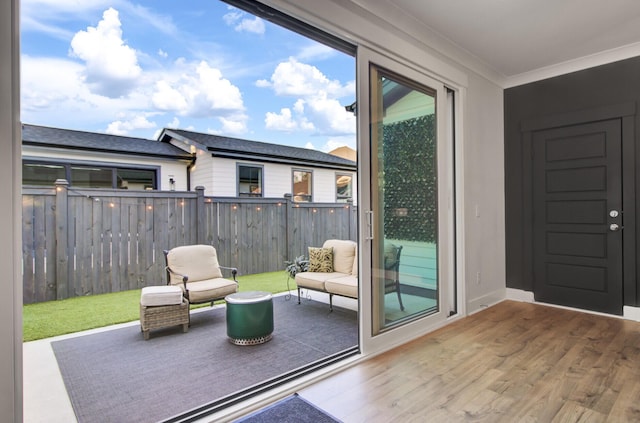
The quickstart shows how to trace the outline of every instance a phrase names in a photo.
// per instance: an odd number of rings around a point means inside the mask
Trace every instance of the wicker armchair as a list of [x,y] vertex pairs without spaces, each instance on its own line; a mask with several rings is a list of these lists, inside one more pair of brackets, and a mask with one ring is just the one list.
[[402,301],[400,289],[399,276],[400,255],[403,247],[388,243],[385,246],[384,256],[385,294],[396,291],[401,311],[404,311],[404,307]]
[[[186,245],[163,251],[166,263],[167,284],[180,286],[183,291],[183,295],[190,304],[214,303],[214,301],[222,299],[227,295],[237,292],[238,288],[238,283],[236,279],[237,268],[225,267],[219,265],[216,251],[214,247],[209,245]],[[233,280],[223,278],[222,269],[231,271]]]

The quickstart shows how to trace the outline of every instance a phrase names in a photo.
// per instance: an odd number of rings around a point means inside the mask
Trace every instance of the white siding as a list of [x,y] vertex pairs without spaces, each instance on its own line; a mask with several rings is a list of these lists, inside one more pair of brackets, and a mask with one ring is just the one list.
[[265,166],[265,197],[275,197],[282,198],[284,195],[292,192],[292,166],[267,163]]
[[[237,196],[237,164],[243,164],[263,167],[263,193],[266,198],[283,198],[285,194],[292,193],[292,173],[294,169],[310,170],[313,174],[313,201],[318,202],[336,202],[336,195],[335,176],[337,172],[353,174],[354,194],[357,181],[355,172],[338,171],[330,169],[324,169],[305,166],[299,166],[245,161],[231,159],[213,158],[212,163],[213,181],[211,185],[205,185],[205,195],[232,197]],[[202,166],[198,157],[197,168]]]
[[196,160],[195,165],[191,170],[191,190],[195,190],[196,187],[201,186],[205,187],[204,195],[210,196],[217,195],[212,190],[214,178],[213,172],[214,168],[214,160],[209,154],[203,151],[198,151],[196,154]]
[[[236,180],[237,176],[236,161],[231,159],[213,158],[212,161],[212,184],[206,187],[205,194],[209,195],[225,197],[233,197],[237,196],[237,184]],[[213,194],[209,194],[210,191]]]
[[313,198],[315,202],[336,202],[336,191],[335,170],[321,169],[313,170]]

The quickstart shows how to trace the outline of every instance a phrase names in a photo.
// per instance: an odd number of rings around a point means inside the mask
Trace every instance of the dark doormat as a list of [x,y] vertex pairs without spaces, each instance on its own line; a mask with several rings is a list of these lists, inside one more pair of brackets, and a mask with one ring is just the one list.
[[269,406],[244,417],[236,421],[236,423],[266,423],[270,422],[287,423],[333,423],[341,421],[328,414],[302,398],[298,394],[294,394]]
[[77,418],[79,423],[129,422],[144,423],[161,421],[217,400],[231,397],[236,393],[358,345],[357,312],[335,307],[331,313],[327,304],[309,301],[298,304],[281,296],[274,298],[274,328],[273,339],[265,344],[253,346],[231,345],[226,336],[225,308],[218,308],[192,314],[190,331],[183,333],[180,326],[152,331],[150,340],[145,341],[138,325],[53,342],[52,346]]

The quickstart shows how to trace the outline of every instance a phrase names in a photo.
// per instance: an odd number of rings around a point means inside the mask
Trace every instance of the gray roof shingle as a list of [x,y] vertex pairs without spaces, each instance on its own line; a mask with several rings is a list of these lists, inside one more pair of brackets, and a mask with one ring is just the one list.
[[165,139],[175,134],[198,143],[206,147],[213,155],[261,160],[288,161],[320,165],[324,164],[332,167],[351,168],[355,170],[356,162],[316,150],[262,142],[183,130],[177,129],[166,129],[165,134]]
[[22,124],[22,138],[23,144],[36,146],[66,148],[76,150],[94,151],[151,156],[157,157],[192,160],[192,155],[173,145],[149,139],[120,136],[98,133],[41,126],[26,124]]

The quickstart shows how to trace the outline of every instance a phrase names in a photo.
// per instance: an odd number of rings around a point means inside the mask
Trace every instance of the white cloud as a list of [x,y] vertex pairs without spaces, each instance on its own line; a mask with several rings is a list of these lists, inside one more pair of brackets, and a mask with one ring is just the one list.
[[161,49],[158,50],[158,55],[163,58],[167,58],[168,57],[168,53],[164,51]]
[[298,61],[294,58],[289,58],[288,62],[283,62],[278,65],[271,77],[271,85],[277,95],[286,96],[310,96],[322,91],[332,96],[339,97],[353,93],[352,87],[347,84],[343,86],[340,81],[334,80],[329,80],[318,68]]
[[[129,121],[136,115],[149,116],[149,96],[140,90],[126,97],[112,98],[99,95],[91,91],[84,80],[83,75],[84,67],[80,64],[66,59],[36,58],[24,55],[21,58],[21,121],[63,128],[81,128],[94,127],[105,128],[106,122]],[[136,128],[149,126],[138,121]],[[125,126],[114,126],[116,130]]]
[[168,122],[166,126],[169,128],[179,128],[180,124],[180,120],[176,117],[175,116],[171,122]]
[[329,58],[336,54],[336,50],[323,44],[317,43],[313,43],[302,48],[296,57],[299,60],[321,60]]
[[241,11],[235,8],[229,7],[232,11],[224,15],[223,19],[228,26],[233,26],[235,31],[240,32],[248,32],[261,35],[264,34],[266,29],[264,21],[260,18]]
[[79,98],[89,95],[88,91],[82,82],[83,67],[79,64],[64,59],[35,58],[24,55],[21,58],[21,103],[22,113],[29,115],[31,111],[53,108],[57,105],[60,106],[71,98]]
[[244,113],[245,109],[240,89],[223,76],[220,70],[209,66],[206,62],[188,64],[180,61],[181,73],[175,72],[164,75],[164,78],[156,82],[152,100],[154,107],[164,111],[172,111],[182,116],[197,117],[223,117],[228,120],[246,123],[247,117]]
[[106,133],[114,135],[126,135],[133,131],[137,129],[146,129],[155,128],[156,126],[155,122],[150,122],[145,116],[139,115],[135,116],[128,120],[119,120],[111,122],[107,127],[105,131]]
[[264,34],[266,29],[264,22],[261,18],[255,17],[252,19],[242,19],[240,23],[239,23],[233,28],[239,32],[249,32],[259,34]]
[[232,135],[241,135],[247,132],[246,118],[243,116],[238,116],[234,118],[228,118],[222,117],[218,118],[222,125],[222,133]]
[[315,123],[316,127],[320,128],[321,132],[327,134],[355,134],[356,128],[356,118],[352,113],[348,113],[338,100],[334,98],[329,98],[321,94],[308,99],[307,98],[305,110],[310,120]]
[[178,89],[171,87],[169,83],[164,80],[156,81],[156,90],[152,97],[153,105],[160,110],[171,111],[185,111],[188,107],[187,100]]
[[338,99],[346,95],[355,96],[355,84],[351,82],[344,84],[336,80],[330,80],[316,67],[302,63],[292,57],[286,62],[279,63],[274,71],[269,82],[262,80],[256,82],[257,87],[271,87],[277,96],[297,97],[292,110],[288,108],[282,108],[280,112],[266,112],[265,117],[265,125],[267,129],[283,131],[304,130],[326,135],[335,135],[356,134],[356,119],[354,115],[345,111],[344,107]]
[[265,125],[267,129],[290,132],[297,129],[298,125],[296,123],[292,118],[292,114],[290,108],[282,108],[279,114],[272,112],[267,112],[265,119]]
[[84,61],[86,66],[84,75],[87,83],[95,92],[108,97],[118,97],[127,94],[135,85],[142,72],[138,64],[136,51],[123,42],[121,24],[117,10],[110,8],[103,13],[103,18],[96,27],[88,27],[86,31],[79,31],[73,38],[71,42],[72,53]]

